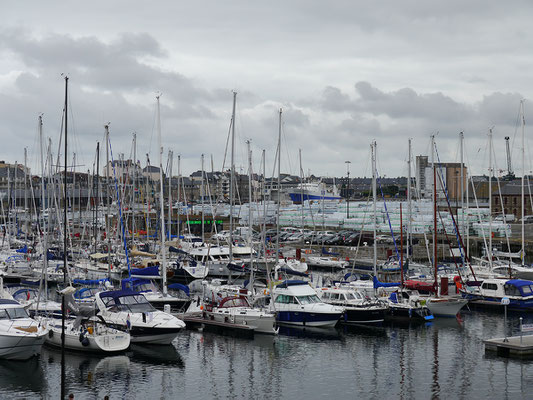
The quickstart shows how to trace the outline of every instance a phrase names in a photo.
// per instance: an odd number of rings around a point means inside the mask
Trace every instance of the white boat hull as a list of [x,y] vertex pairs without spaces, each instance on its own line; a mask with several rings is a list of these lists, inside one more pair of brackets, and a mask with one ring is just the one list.
[[455,298],[430,298],[426,301],[426,305],[431,312],[434,316],[447,317],[455,317],[463,307],[467,304],[467,300],[463,299]]

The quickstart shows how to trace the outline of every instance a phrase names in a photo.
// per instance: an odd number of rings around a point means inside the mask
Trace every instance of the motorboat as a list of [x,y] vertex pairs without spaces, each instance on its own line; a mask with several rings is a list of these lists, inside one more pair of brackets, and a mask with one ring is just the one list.
[[165,312],[157,310],[151,305],[143,294],[129,289],[124,290],[101,292],[96,294],[96,305],[99,310],[98,314],[103,320],[107,324],[117,329],[129,331],[132,343],[160,344],[170,344],[180,331],[185,327],[185,323],[178,318]]
[[528,280],[516,279],[509,280],[505,279],[491,278],[493,279],[484,279],[480,286],[475,286],[461,285],[460,289],[462,297],[466,299],[473,305],[486,306],[500,308],[504,306],[507,301],[502,301],[505,297],[508,301],[508,308],[516,310],[533,310],[533,281]]
[[150,304],[151,304],[158,310],[163,311],[166,304],[170,307],[170,311],[176,313],[185,311],[189,306],[192,300],[189,296],[189,288],[185,285],[177,283],[171,284],[166,287],[174,294],[167,293],[165,295],[153,279],[131,278],[126,278],[121,281],[122,289],[125,290],[129,289],[143,294]]
[[[255,333],[272,334],[277,334],[275,314],[264,309],[256,308],[251,306],[245,294],[242,293],[237,296],[231,296],[223,298],[220,302],[210,302],[206,303],[202,314],[204,318],[216,321],[240,325],[245,325],[253,328]],[[246,289],[242,290],[247,293]]]
[[276,286],[272,291],[273,301],[271,304],[271,311],[276,312],[278,323],[295,325],[323,327],[332,326],[336,325],[344,311],[343,308],[324,303],[317,295],[313,288],[307,282],[299,280],[287,280]]
[[345,311],[340,321],[346,324],[371,324],[382,323],[389,308],[387,302],[367,297],[360,292],[346,287],[325,287],[316,290],[321,300],[328,304],[343,307]]
[[49,331],[49,329],[30,317],[24,307],[16,301],[11,299],[2,298],[0,301],[0,358],[12,360],[23,360],[28,359],[35,355],[39,354],[42,346]]

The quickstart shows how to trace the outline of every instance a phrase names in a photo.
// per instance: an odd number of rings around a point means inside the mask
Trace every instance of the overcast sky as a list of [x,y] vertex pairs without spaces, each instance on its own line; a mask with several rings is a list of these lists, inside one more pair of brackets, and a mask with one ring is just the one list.
[[64,90],[63,72],[69,75],[70,97],[69,134],[70,152],[77,152],[78,170],[92,170],[97,140],[103,145],[104,124],[110,122],[111,142],[114,157],[132,158],[132,136],[135,131],[138,141],[137,158],[145,164],[147,152],[153,165],[158,164],[155,93],[161,91],[161,123],[165,162],[168,149],[175,151],[174,174],[177,170],[177,155],[181,153],[183,174],[200,169],[200,155],[205,153],[207,169],[222,169],[232,107],[232,91],[237,91],[236,144],[236,167],[246,172],[246,140],[251,139],[255,172],[260,169],[261,150],[266,149],[267,175],[271,176],[277,143],[279,109],[283,108],[282,171],[299,175],[298,149],[302,151],[302,167],[307,175],[346,176],[346,161],[350,161],[350,176],[370,176],[369,153],[371,140],[377,140],[379,174],[389,176],[407,176],[408,137],[413,139],[413,155],[429,153],[430,135],[435,134],[440,161],[459,162],[459,132],[464,130],[468,163],[475,174],[488,173],[488,129],[493,127],[497,169],[506,169],[504,136],[510,136],[514,169],[521,175],[521,129],[518,120],[520,100],[525,98],[526,140],[533,132],[528,115],[533,115],[533,56],[530,51],[533,40],[533,3],[526,1],[329,1],[313,0],[291,1],[97,1],[45,1],[1,2],[0,7],[0,159],[22,162],[26,146],[34,174],[39,164],[38,115],[43,112],[44,136],[52,139],[53,153],[57,155]]

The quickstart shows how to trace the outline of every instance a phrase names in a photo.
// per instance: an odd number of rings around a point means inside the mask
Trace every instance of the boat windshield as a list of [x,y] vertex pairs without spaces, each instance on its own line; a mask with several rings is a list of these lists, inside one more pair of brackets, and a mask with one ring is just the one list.
[[346,292],[345,295],[347,300],[358,300],[363,299],[363,296],[358,292]]
[[304,296],[297,296],[299,303],[303,305],[306,304],[320,303],[321,301],[318,297],[317,295],[306,295]]
[[0,310],[0,319],[12,319],[29,318],[29,316],[27,312],[24,308],[10,308],[6,309]]
[[129,295],[127,296],[123,296],[118,299],[120,304],[116,304],[112,307],[111,311],[123,311],[135,313],[146,312],[152,312],[156,309],[148,302],[144,296],[140,295]]

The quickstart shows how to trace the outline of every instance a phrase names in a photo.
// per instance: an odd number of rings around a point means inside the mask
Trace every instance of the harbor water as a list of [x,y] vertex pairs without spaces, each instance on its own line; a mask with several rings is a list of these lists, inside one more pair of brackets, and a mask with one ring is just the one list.
[[[327,398],[406,399],[451,398],[455,399],[530,398],[533,391],[533,362],[506,358],[485,353],[482,340],[504,335],[504,315],[477,311],[463,311],[461,319],[440,319],[421,325],[385,325],[381,327],[341,327],[336,329],[282,328],[277,336],[256,335],[252,340],[197,331],[183,331],[170,346],[132,346],[125,354],[110,356],[91,356],[80,353],[66,353],[66,394],[73,393],[76,399],[103,399],[106,394],[111,399],[319,399]],[[27,361],[0,361],[0,399],[36,398],[55,399],[60,397],[61,351],[44,347],[40,356]],[[509,314],[507,334],[517,334],[519,314]],[[523,315],[525,324],[533,322],[533,316]]]

